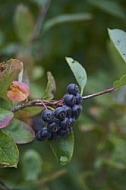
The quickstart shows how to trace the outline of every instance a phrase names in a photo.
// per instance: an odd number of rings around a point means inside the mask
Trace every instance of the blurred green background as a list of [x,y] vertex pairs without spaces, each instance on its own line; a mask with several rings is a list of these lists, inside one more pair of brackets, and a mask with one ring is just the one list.
[[[90,94],[111,87],[114,81],[126,73],[126,67],[122,59],[112,46],[108,34],[107,29],[119,29],[126,30],[126,0],[72,0],[26,0],[0,0],[0,62],[5,61],[11,58],[16,58],[22,60],[24,64],[25,70],[24,79],[29,81],[31,92],[31,99],[41,98],[46,86],[47,80],[46,75],[47,71],[51,71],[56,81],[57,87],[55,99],[60,99],[65,93],[67,85],[72,82],[76,82],[74,77],[65,60],[65,56],[69,56],[80,62],[87,72],[88,80],[84,91],[84,95]],[[46,142],[34,142],[24,145],[19,145],[20,153],[20,160],[17,169],[0,169],[0,181],[4,182],[10,189],[37,190],[65,190],[69,189],[76,190],[124,190],[126,187],[126,90],[125,86],[118,91],[119,92],[83,101],[83,112],[80,118],[77,122],[74,128],[75,140],[75,148],[73,157],[70,163],[65,166],[61,166],[56,160],[51,150]],[[27,164],[33,162],[34,168]],[[6,188],[1,185],[1,190]],[[32,157],[27,157],[30,153]]]

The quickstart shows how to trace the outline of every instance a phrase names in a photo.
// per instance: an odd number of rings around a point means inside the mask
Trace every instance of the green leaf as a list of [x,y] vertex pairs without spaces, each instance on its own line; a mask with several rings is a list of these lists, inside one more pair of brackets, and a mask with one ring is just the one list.
[[18,149],[16,145],[10,137],[2,131],[0,129],[0,167],[17,167],[17,165],[19,158],[19,153]]
[[43,96],[43,100],[44,99],[48,100],[53,99],[55,91],[56,91],[56,85],[55,80],[52,74],[50,73],[52,72],[47,72],[47,76],[48,80],[47,86],[45,92]]
[[125,62],[122,57],[121,57],[119,52],[116,48],[112,41],[110,41],[112,40],[108,41],[107,46],[108,44],[107,48],[108,46],[108,51],[110,58],[111,59],[114,66],[114,74],[116,78],[121,76],[126,73],[126,66]]
[[35,136],[34,132],[31,127],[30,127],[25,123],[17,119],[13,119],[9,125],[4,129],[4,132],[8,134],[13,140],[15,142],[18,144],[23,144],[28,143],[32,141],[33,141],[33,140]]
[[87,21],[92,19],[94,17],[89,13],[76,13],[78,14],[74,13],[76,14],[65,14],[58,16],[46,21],[43,27],[44,32],[48,30],[52,27],[58,24],[60,24],[68,22],[74,22]]
[[118,51],[125,62],[126,62],[126,32],[123,31],[118,29],[108,29],[108,32],[111,40]]
[[119,3],[116,2],[111,0],[112,1],[108,0],[98,0],[96,1],[92,0],[88,0],[89,3],[98,8],[116,17],[121,19],[125,19],[126,17],[125,18],[125,13],[123,7],[120,6]]
[[11,112],[7,110],[0,108],[0,128],[3,128],[7,126],[7,124],[8,126],[10,122],[14,116],[13,112]]
[[64,165],[68,163],[71,159],[73,154],[74,148],[74,135],[72,132],[69,136],[61,138],[59,138],[54,141],[48,141],[51,148],[54,154],[61,165]]
[[19,6],[18,4],[14,17],[14,24],[16,33],[19,39],[23,44],[24,45],[28,45],[28,44],[30,41],[32,37],[34,29],[34,19],[32,14],[29,9],[25,5],[21,4]]
[[121,87],[122,86],[126,85],[126,75],[123,75],[120,79],[120,80],[115,81],[113,84],[113,86],[117,89]]
[[0,63],[0,97],[1,97],[6,99],[7,97],[6,95],[7,91],[10,86],[12,82],[13,81],[17,78],[20,72],[22,71],[23,67],[23,63],[20,61],[16,59],[11,59],[6,62]]
[[83,94],[83,91],[87,81],[87,75],[85,70],[82,66],[81,64],[69,57],[66,57],[66,60],[72,71],[81,89],[81,94]]
[[42,170],[42,159],[40,155],[39,155],[37,151],[30,149],[26,151],[23,156],[21,161],[23,176],[25,180],[37,180]]

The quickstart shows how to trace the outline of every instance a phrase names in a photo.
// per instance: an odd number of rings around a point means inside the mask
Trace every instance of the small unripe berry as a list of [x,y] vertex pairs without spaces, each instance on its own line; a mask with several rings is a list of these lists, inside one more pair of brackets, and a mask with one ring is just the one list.
[[67,88],[67,92],[70,94],[77,95],[75,94],[79,93],[79,89],[77,85],[73,83],[72,83],[68,85]]

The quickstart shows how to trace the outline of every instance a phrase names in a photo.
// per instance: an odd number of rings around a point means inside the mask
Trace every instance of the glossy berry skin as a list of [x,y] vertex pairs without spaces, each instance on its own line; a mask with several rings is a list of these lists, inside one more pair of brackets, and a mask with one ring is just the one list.
[[77,105],[77,104],[73,106],[72,109],[72,114],[75,119],[77,119],[80,115],[82,111],[82,106],[81,105]]
[[82,102],[82,95],[79,93],[77,93],[75,97],[76,97],[76,104],[81,104]]
[[54,112],[54,116],[58,119],[60,120],[64,120],[64,118],[65,118],[67,113],[66,112],[64,108],[65,107],[57,107]]
[[69,130],[65,129],[67,130],[61,129],[58,133],[59,136],[62,137],[67,136],[69,134]]
[[47,130],[50,132],[56,132],[59,128],[59,124],[58,123],[54,121],[54,122],[49,123],[47,126]]
[[59,122],[59,127],[60,125],[61,129],[65,129],[64,130],[68,128],[69,126],[69,118],[67,117],[65,117],[64,120],[63,120]]
[[61,106],[65,109],[66,113],[66,117],[71,117],[72,113],[71,107],[70,107],[66,105]]
[[47,122],[47,123],[52,121],[54,117],[54,114],[52,110],[47,109],[43,111],[41,116],[43,120],[43,121]]
[[66,94],[64,97],[64,103],[69,106],[74,106],[76,103],[76,97],[74,95],[70,94]]
[[41,141],[41,136],[40,132],[42,131],[39,130],[36,134],[36,139],[39,141]]
[[44,128],[43,128],[39,131],[38,132],[36,135],[36,139],[40,141],[46,140],[46,139],[50,138],[51,134],[51,132],[50,134],[45,126]]
[[70,94],[77,95],[75,94],[79,93],[79,89],[77,85],[73,83],[72,83],[68,85],[67,88],[67,92]]
[[70,117],[72,118],[69,118],[69,127],[73,127],[73,126],[75,122],[75,118],[74,117]]

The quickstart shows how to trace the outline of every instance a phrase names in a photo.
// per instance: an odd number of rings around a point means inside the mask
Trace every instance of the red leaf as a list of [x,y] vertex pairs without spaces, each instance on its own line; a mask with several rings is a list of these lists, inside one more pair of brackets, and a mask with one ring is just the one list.
[[7,126],[10,122],[14,116],[13,112],[7,111],[9,110],[5,110],[1,108],[0,109],[0,128],[3,128]]
[[28,85],[22,82],[17,81],[13,81],[11,87],[10,85],[10,89],[11,90],[7,91],[7,96],[11,101],[15,102],[19,102],[24,100],[27,99],[28,95],[29,97],[30,90],[29,92],[29,87],[27,86]]

